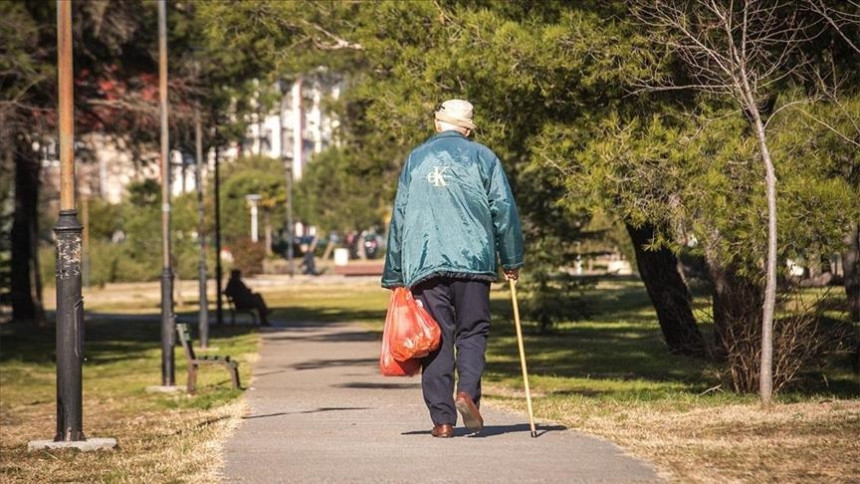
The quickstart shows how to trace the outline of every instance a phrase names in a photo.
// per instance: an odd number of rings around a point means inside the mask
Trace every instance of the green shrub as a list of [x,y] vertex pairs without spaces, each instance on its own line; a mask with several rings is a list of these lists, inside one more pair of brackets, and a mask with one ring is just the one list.
[[38,249],[39,265],[39,270],[43,285],[50,287],[55,286],[56,274],[56,250],[54,246],[45,243],[40,245]]
[[254,242],[249,238],[241,238],[231,247],[233,258],[233,267],[242,271],[245,276],[262,273],[262,263],[265,257],[265,249],[262,243]]
[[116,281],[120,273],[119,268],[120,262],[123,258],[123,251],[121,245],[99,240],[91,242],[89,248],[89,254],[85,255],[86,259],[85,278],[85,284],[87,281],[87,275],[89,285],[102,287],[107,283]]

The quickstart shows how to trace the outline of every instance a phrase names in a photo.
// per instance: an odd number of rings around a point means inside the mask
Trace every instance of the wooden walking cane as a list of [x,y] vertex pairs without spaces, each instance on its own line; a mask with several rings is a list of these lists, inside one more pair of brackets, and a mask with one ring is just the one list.
[[513,279],[509,279],[511,292],[514,316],[517,339],[524,383],[531,430],[531,437],[536,439],[537,435],[534,419],[532,403],[531,399],[525,355],[523,339],[520,321],[516,290],[516,281]]

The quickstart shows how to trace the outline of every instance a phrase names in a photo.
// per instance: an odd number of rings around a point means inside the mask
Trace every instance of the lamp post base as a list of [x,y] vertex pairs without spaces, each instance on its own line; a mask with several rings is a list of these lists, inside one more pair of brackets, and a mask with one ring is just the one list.
[[144,390],[148,393],[175,393],[186,390],[184,386],[168,385],[155,385],[151,386],[147,386]]
[[115,438],[90,438],[90,439],[79,441],[64,441],[42,440],[36,440],[28,442],[28,451],[74,449],[84,452],[103,450],[112,450],[117,446],[117,442]]

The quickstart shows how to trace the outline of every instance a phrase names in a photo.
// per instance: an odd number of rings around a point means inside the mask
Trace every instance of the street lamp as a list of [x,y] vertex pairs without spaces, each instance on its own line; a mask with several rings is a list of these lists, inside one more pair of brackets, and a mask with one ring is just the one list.
[[[209,320],[207,290],[206,242],[205,231],[205,219],[203,173],[203,162],[204,164],[202,133],[202,123],[200,109],[200,101],[196,100],[194,104],[195,139],[195,182],[197,190],[198,225],[198,245],[199,251],[198,274],[199,309],[199,336],[202,348],[208,348],[209,332]],[[199,69],[195,61],[195,72]]]
[[286,202],[287,218],[287,247],[288,272],[291,277],[295,274],[294,263],[294,230],[292,212],[293,203],[292,200],[292,181],[293,177],[292,166],[293,161],[291,156],[285,155],[283,158],[285,167],[285,171],[287,198]]
[[56,289],[57,294],[56,317],[56,400],[57,420],[56,433],[53,440],[35,440],[28,443],[28,450],[74,448],[83,451],[115,448],[116,439],[86,439],[83,430],[82,387],[82,373],[84,330],[84,302],[82,296],[82,226],[78,219],[75,201],[74,118],[72,11],[70,2],[57,1],[57,50],[58,124],[60,152],[60,208],[59,217],[54,227],[56,238]]
[[161,282],[162,295],[161,302],[162,330],[161,334],[162,350],[162,387],[173,387],[175,383],[175,362],[174,351],[175,339],[174,335],[175,327],[173,317],[173,274],[171,256],[170,229],[170,184],[169,161],[168,105],[168,87],[166,1],[160,0],[158,4],[159,73],[160,124],[161,130],[160,137],[161,159],[162,203],[162,241],[163,263]]
[[220,149],[222,141],[218,129],[218,127],[221,122],[220,117],[216,117],[214,121],[213,133],[214,149],[214,194],[215,228],[215,251],[216,255],[215,259],[216,297],[216,322],[220,327],[223,323],[223,303],[222,282],[223,274],[221,256],[221,223],[220,200]]
[[245,197],[250,207],[251,223],[251,238],[254,243],[258,242],[258,204],[262,197],[258,194],[250,194]]
[[[287,248],[288,272],[291,277],[295,274],[294,263],[294,254],[293,241],[294,233],[292,215],[292,192],[293,170],[293,156],[288,153],[286,149],[286,142],[284,116],[286,109],[287,93],[290,89],[289,82],[282,78],[278,80],[278,87],[281,94],[281,103],[279,111],[280,143],[280,147],[281,157],[284,163],[287,196],[286,200],[287,228]],[[300,143],[299,137],[295,137],[294,143]]]
[[60,216],[55,226],[58,268],[56,272],[57,284],[57,329],[56,333],[57,373],[57,430],[54,441],[85,441],[82,425],[82,382],[83,300],[81,296],[81,236],[83,227],[78,220],[74,197],[74,149],[73,145],[74,127],[72,64],[71,7],[58,2],[58,46],[60,159],[61,165]]

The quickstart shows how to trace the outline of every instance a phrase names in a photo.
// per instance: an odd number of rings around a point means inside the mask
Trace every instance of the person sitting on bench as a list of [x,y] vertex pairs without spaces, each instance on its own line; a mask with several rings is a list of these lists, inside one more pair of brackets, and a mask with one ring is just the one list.
[[259,315],[261,324],[267,327],[271,325],[267,318],[269,310],[262,296],[258,293],[254,293],[241,279],[241,271],[237,269],[233,269],[224,291],[224,294],[231,298],[236,309],[256,309]]
[[304,254],[301,266],[305,267],[303,274],[316,276],[320,275],[317,271],[315,265],[315,261],[314,246],[309,246],[306,244],[302,244],[300,247]]

